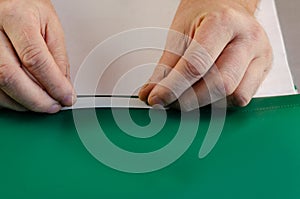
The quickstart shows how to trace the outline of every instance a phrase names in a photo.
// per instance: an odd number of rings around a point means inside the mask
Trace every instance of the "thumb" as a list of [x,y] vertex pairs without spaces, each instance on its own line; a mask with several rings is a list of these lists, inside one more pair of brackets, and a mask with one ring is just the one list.
[[159,61],[152,75],[148,81],[141,89],[139,93],[139,98],[143,101],[147,102],[148,96],[157,83],[158,83],[168,75],[172,69],[173,66],[176,65],[177,61],[181,58],[179,56],[169,52],[165,51]]
[[183,55],[187,46],[190,41],[189,37],[180,32],[178,32],[174,30],[169,30],[168,34],[164,51],[152,75],[148,81],[141,89],[139,93],[139,98],[143,101],[147,102],[149,94],[156,85],[158,83],[166,77],[171,71],[172,70]]
[[167,106],[171,104],[175,101],[187,90],[203,77],[213,64],[214,61],[203,47],[195,41],[193,41],[184,54],[177,63],[176,65],[168,75],[168,76],[158,83],[151,91],[148,97],[148,102],[150,105],[159,104],[163,106]]

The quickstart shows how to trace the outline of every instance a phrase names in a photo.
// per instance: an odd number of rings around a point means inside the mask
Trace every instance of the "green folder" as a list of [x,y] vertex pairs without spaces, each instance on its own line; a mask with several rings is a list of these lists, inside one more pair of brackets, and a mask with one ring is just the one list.
[[[129,173],[110,167],[108,162],[100,162],[84,144],[84,132],[79,133],[76,121],[81,120],[87,134],[94,131],[93,122],[90,115],[93,111],[89,110],[66,111],[53,115],[30,113],[20,113],[1,110],[0,115],[0,198],[98,198],[198,198],[300,198],[300,95],[254,99],[247,108],[227,109],[224,127],[215,145],[204,158],[199,158],[199,150],[205,143],[204,139],[207,135],[211,118],[211,108],[207,107],[200,110],[200,120],[195,120],[188,112],[182,120],[182,113],[172,110],[165,112],[161,110],[129,109],[133,121],[140,126],[146,126],[151,123],[149,113],[157,119],[163,114],[167,114],[167,118],[161,130],[154,137],[144,138],[138,138],[124,133],[114,119],[114,113],[121,117],[129,110],[121,109],[97,109],[95,113],[98,123],[104,131],[106,138],[121,149],[135,153],[148,153],[162,149],[176,138],[176,134],[181,124],[186,126],[183,142],[192,141],[180,157],[168,165],[151,172]],[[124,165],[129,165],[137,161],[119,158],[120,169]],[[137,169],[149,166],[147,160],[138,162]],[[170,151],[170,156],[179,149],[175,144]],[[93,144],[101,146],[103,140],[93,140]],[[197,127],[196,135],[192,134],[193,126]],[[161,156],[161,162],[171,157]],[[102,152],[110,155],[109,149]],[[117,158],[112,155],[111,160]],[[140,132],[131,132],[137,134]]]

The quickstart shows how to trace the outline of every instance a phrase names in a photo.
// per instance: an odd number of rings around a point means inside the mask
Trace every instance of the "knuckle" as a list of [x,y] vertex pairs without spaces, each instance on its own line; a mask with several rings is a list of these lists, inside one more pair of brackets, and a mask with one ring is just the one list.
[[232,23],[234,19],[235,21],[236,19],[236,12],[233,8],[225,6],[222,9],[214,12],[212,12],[207,16],[210,21],[215,23],[224,25],[225,26]]
[[185,72],[187,76],[192,78],[195,79],[199,79],[201,78],[201,74],[205,73],[203,72],[204,70],[201,64],[198,64],[197,68],[195,65],[196,64],[193,64],[188,61],[187,61],[185,65]]
[[20,54],[20,58],[22,62],[29,70],[34,71],[38,71],[42,69],[47,63],[48,61],[46,57],[44,56],[42,51],[40,47],[34,44],[30,44],[32,45],[28,45]]
[[263,53],[264,56],[269,63],[272,63],[273,61],[273,56],[274,58],[273,51],[273,50],[270,43],[269,42],[266,46],[266,47]]
[[185,59],[185,72],[187,76],[197,80],[201,78],[209,69],[213,64],[212,58],[211,58],[210,54],[200,47],[194,47],[193,49],[189,49],[184,57]]
[[261,25],[257,22],[253,23],[250,27],[252,28],[247,29],[248,40],[252,42],[251,43],[255,42],[259,42],[263,39],[267,37],[265,32]]

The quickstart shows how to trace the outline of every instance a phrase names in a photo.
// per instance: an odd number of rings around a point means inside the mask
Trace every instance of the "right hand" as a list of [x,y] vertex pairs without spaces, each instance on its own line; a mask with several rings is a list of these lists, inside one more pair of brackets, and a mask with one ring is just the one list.
[[37,112],[56,113],[64,106],[72,106],[76,100],[76,95],[70,80],[69,71],[69,64],[66,51],[64,39],[64,34],[61,25],[50,0],[0,0],[0,108],[6,108],[18,111],[24,111],[28,110]]
[[150,79],[140,91],[139,95],[140,99],[146,102],[150,105],[158,105],[189,111],[199,108],[226,98],[229,106],[247,106],[270,70],[272,65],[273,56],[272,49],[267,34],[254,16],[258,0],[182,0],[172,23],[166,44],[166,48],[159,62]]

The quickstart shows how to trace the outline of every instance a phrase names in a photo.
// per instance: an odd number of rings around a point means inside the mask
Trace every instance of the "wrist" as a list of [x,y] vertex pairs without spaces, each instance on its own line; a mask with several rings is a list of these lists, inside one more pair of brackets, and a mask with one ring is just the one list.
[[243,9],[249,13],[249,14],[254,15],[260,1],[261,0],[181,0],[181,5],[185,5],[183,6],[186,7],[193,6],[195,3],[199,6],[196,6],[200,9],[205,10],[218,7],[218,6],[222,6],[222,5],[238,9]]

